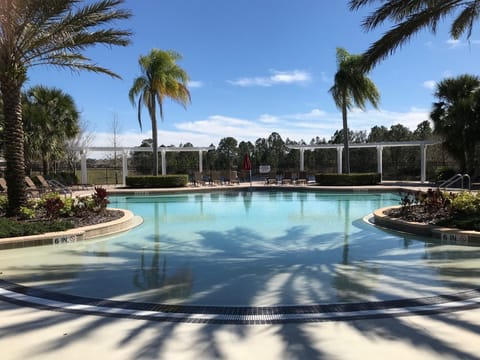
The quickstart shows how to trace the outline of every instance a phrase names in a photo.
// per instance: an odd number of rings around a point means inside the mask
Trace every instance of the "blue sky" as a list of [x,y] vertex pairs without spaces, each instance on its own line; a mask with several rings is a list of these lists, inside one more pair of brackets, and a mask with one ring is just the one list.
[[[88,133],[92,134],[91,146],[113,146],[112,123],[115,117],[119,123],[118,146],[136,146],[151,135],[149,114],[143,110],[143,132],[139,128],[136,109],[128,101],[128,93],[134,78],[140,74],[137,58],[154,48],[176,50],[184,57],[179,63],[189,74],[192,103],[185,109],[176,103],[166,101],[164,107],[164,122],[159,124],[159,144],[177,145],[189,142],[196,146],[218,145],[221,138],[232,136],[239,141],[253,141],[276,131],[285,139],[309,141],[316,136],[328,139],[341,127],[341,116],[328,91],[332,85],[336,67],[335,51],[341,46],[351,53],[361,53],[388,28],[366,33],[361,28],[361,19],[373,9],[366,9],[361,12],[349,12],[346,0],[236,0],[127,0],[124,6],[132,11],[134,17],[117,25],[134,31],[131,45],[124,48],[108,48],[99,46],[86,52],[97,63],[118,73],[123,79],[113,79],[103,75],[71,72],[50,67],[37,67],[30,70],[26,88],[39,84],[58,87],[73,97],[80,111]],[[376,125],[389,126],[400,123],[414,130],[417,124],[427,119],[432,103],[435,83],[447,77],[467,73],[477,75],[480,57],[480,33],[476,29],[469,40],[452,41],[448,33],[449,19],[439,27],[436,35],[426,32],[419,34],[369,73],[381,93],[380,109],[354,110],[349,115],[349,127],[354,130],[369,130]]]

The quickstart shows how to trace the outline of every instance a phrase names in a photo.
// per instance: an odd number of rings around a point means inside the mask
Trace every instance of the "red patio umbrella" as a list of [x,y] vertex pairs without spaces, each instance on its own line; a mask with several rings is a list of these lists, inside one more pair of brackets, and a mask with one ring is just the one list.
[[250,183],[252,183],[251,168],[251,161],[248,153],[247,152],[244,156],[242,164],[242,169],[246,171],[249,171],[250,179]]

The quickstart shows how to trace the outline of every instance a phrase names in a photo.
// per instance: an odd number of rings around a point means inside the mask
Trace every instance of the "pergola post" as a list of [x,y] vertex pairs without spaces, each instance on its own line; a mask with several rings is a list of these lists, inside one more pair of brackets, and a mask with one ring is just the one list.
[[123,150],[122,155],[122,183],[125,188],[126,184],[126,178],[128,175],[128,162],[127,151],[125,150]]
[[342,159],[343,147],[338,146],[336,149],[337,149],[337,173],[340,174],[341,174],[343,169],[342,164]]
[[421,173],[420,177],[421,183],[424,183],[426,180],[426,155],[427,145],[423,143],[420,146],[420,152],[421,152],[420,156],[421,164],[420,163],[421,169]]
[[299,149],[300,151],[300,171],[303,172],[304,170],[304,153],[305,149],[303,147]]
[[383,146],[377,146],[377,171],[380,175],[381,176],[380,181],[384,180],[383,179]]
[[199,150],[199,173],[203,173],[203,151],[201,150]]
[[82,185],[86,185],[88,183],[87,164],[87,156],[86,158],[87,151],[84,149],[82,149],[80,153],[81,155],[81,181]]
[[166,152],[163,148],[161,151],[161,159],[162,163],[161,165],[162,175],[166,175]]

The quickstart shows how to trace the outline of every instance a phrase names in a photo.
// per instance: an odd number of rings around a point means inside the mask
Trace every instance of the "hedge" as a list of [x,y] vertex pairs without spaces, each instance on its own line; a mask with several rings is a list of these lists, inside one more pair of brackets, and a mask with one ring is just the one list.
[[132,188],[162,188],[183,187],[187,186],[188,182],[188,175],[182,175],[170,175],[148,176],[126,176],[126,185]]
[[352,186],[371,185],[375,185],[381,183],[381,175],[378,173],[357,173],[345,174],[327,173],[325,174],[316,174],[315,177],[317,185],[334,186]]

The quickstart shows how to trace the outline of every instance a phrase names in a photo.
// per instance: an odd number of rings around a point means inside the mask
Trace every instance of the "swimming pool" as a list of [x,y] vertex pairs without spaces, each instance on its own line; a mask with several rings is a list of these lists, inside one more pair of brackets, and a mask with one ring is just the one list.
[[335,193],[296,191],[224,192],[112,197],[110,206],[127,209],[144,218],[144,224],[124,234],[87,242],[0,251],[1,279],[34,288],[87,297],[159,304],[211,306],[244,306],[257,307],[367,302],[425,297],[477,288],[480,284],[478,269],[479,247],[444,244],[432,239],[425,239],[379,229],[364,221],[364,217],[377,208],[399,204],[399,195],[388,193]]

